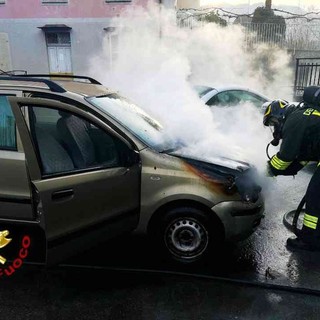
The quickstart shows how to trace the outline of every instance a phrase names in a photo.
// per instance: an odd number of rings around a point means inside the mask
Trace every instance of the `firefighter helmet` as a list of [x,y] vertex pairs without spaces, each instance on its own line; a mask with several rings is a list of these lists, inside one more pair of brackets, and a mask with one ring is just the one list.
[[287,101],[278,99],[280,100],[275,100],[270,103],[267,107],[264,113],[263,122],[264,126],[273,126],[278,124],[284,120],[285,115],[287,106],[289,106],[289,104]]
[[309,104],[316,106],[320,106],[320,87],[318,86],[310,86],[306,88],[305,87],[303,97],[303,101]]

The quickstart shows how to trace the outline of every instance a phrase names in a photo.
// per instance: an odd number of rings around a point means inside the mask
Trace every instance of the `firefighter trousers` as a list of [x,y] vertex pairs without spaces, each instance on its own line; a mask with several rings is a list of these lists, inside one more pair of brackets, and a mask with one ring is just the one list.
[[320,167],[319,164],[309,183],[306,194],[306,210],[303,221],[303,225],[301,233],[299,236],[303,241],[310,244],[315,245],[320,247]]

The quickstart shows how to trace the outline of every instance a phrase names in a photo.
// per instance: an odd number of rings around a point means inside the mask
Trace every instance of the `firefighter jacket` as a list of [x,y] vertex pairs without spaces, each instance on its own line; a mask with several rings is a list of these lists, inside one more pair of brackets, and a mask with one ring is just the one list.
[[269,163],[269,170],[272,175],[295,175],[308,161],[320,161],[320,108],[309,105],[305,105],[304,107],[296,107],[291,113],[287,115],[282,130],[282,141],[279,152],[270,159]]

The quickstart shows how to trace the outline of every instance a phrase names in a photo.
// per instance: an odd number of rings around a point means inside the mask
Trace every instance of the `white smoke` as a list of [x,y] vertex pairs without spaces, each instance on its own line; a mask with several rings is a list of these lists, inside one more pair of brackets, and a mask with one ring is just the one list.
[[187,151],[192,154],[208,158],[218,155],[226,156],[251,162],[260,168],[264,168],[266,163],[265,147],[271,139],[270,131],[262,126],[262,114],[252,105],[242,105],[230,108],[210,108],[204,105],[192,88],[193,84],[217,86],[238,85],[256,90],[272,98],[290,98],[288,89],[292,82],[292,72],[289,66],[289,56],[279,49],[275,50],[262,46],[254,51],[246,50],[244,44],[244,33],[240,26],[221,27],[213,23],[200,28],[190,29],[177,27],[175,21],[175,13],[153,5],[146,10],[136,10],[113,22],[121,26],[117,58],[110,70],[109,61],[110,48],[107,39],[104,44],[104,52],[98,54],[91,60],[89,73],[100,80],[108,87],[118,90],[160,121],[165,127],[169,135],[176,139],[182,140],[188,145]]

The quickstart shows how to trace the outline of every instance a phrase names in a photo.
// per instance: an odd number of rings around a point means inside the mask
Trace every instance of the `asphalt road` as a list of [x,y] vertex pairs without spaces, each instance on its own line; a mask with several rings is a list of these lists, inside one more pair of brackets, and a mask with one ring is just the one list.
[[45,269],[41,267],[25,267],[16,272],[12,276],[1,279],[0,294],[0,319],[79,319],[117,319],[167,320],[176,319],[260,319],[319,319],[320,307],[319,301],[320,291],[319,278],[320,253],[292,253],[285,248],[285,241],[290,234],[282,224],[283,213],[297,206],[303,195],[311,174],[303,171],[296,179],[288,178],[273,179],[267,195],[266,216],[257,232],[247,240],[234,246],[224,246],[206,265],[190,267],[171,264],[159,257],[145,237],[137,236],[122,237],[96,247],[95,249],[76,257],[53,269]]
[[0,288],[0,319],[25,320],[41,319],[46,320],[74,319],[81,320],[120,320],[124,319],[133,320],[186,320],[219,319],[223,320],[288,319],[303,319],[314,320],[319,319],[320,308],[318,296],[301,294],[280,290],[267,289],[244,285],[183,276],[151,275],[140,273],[108,272],[104,270],[80,270],[73,268],[60,268],[53,270],[24,269],[10,278],[3,279]]
[[94,266],[94,267],[111,269],[158,270],[181,272],[250,281],[261,283],[267,283],[320,290],[320,267],[320,253],[308,252],[291,252],[285,247],[286,239],[293,235],[283,226],[282,221],[284,213],[297,207],[306,190],[307,185],[311,177],[310,170],[305,170],[295,177],[282,177],[272,178],[266,191],[266,214],[258,230],[247,240],[234,246],[225,246],[218,252],[204,265],[191,267],[173,264],[162,260],[152,248],[147,238],[139,236],[130,236],[119,238],[97,247],[93,250],[68,261],[68,265]]

